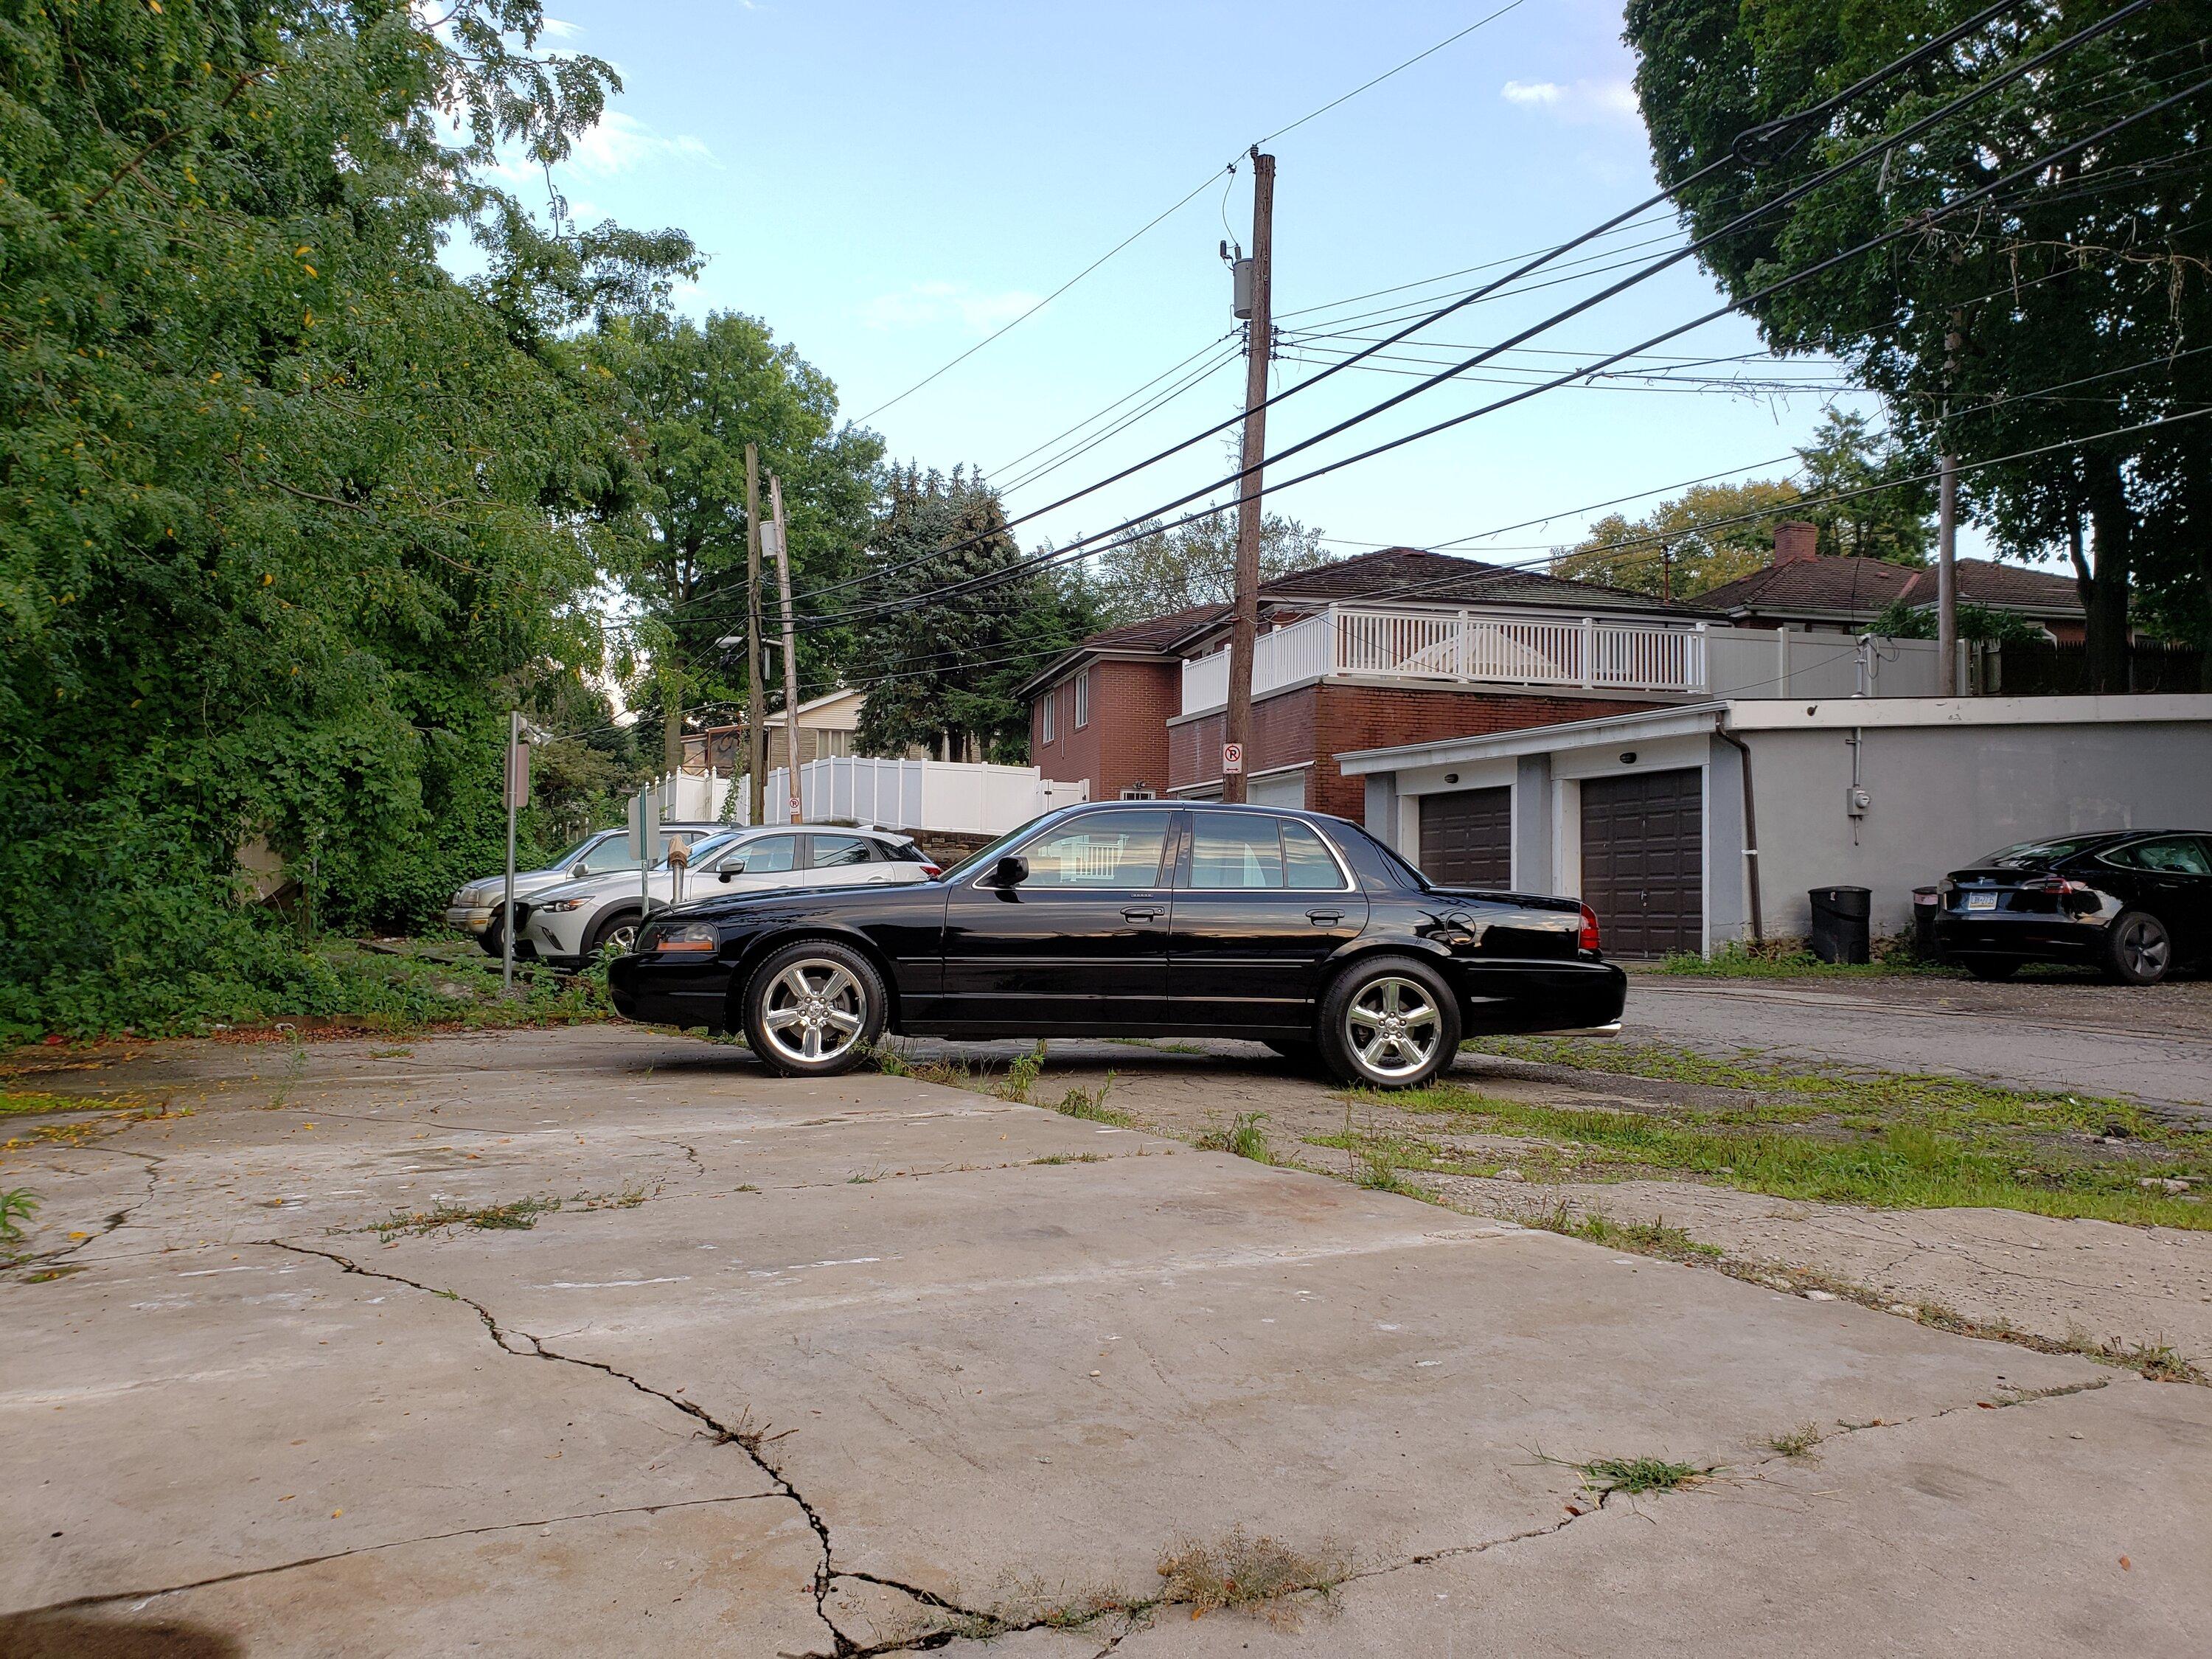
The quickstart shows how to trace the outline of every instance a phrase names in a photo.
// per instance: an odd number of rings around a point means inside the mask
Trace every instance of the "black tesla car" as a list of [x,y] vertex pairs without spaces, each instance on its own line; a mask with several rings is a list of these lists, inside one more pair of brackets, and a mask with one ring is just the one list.
[[829,1075],[854,1066],[885,1031],[969,1038],[1128,1035],[1255,1038],[1292,1057],[1316,1056],[1344,1079],[1389,1088],[1420,1085],[1449,1060],[1464,1032],[1605,1028],[1620,1019],[1626,976],[1601,957],[1595,916],[1572,900],[1437,888],[1357,825],[1321,815],[1242,806],[1113,802],[1068,807],[1023,825],[933,880],[908,884],[712,897],[659,915],[609,974],[615,1006],[628,1018],[684,1026],[742,1030],[757,1057],[785,1075]]
[[1934,936],[1940,954],[1985,980],[2008,977],[2027,961],[2094,964],[2118,981],[2141,985],[2156,982],[2177,968],[2203,963],[2212,954],[2212,833],[2131,830],[2068,836],[2007,847],[1949,874],[1937,888]]

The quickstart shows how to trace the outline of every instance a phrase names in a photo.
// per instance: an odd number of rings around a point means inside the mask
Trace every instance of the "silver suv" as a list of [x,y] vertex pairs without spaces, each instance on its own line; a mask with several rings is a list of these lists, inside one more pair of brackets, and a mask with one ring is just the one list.
[[611,946],[620,953],[631,951],[646,911],[716,895],[816,887],[914,882],[934,878],[940,871],[908,836],[899,832],[862,828],[769,825],[719,832],[688,846],[690,860],[679,884],[676,871],[665,860],[642,876],[635,871],[564,883],[536,891],[526,907],[518,902],[518,938],[537,959],[563,968],[579,967]]
[[[516,872],[514,890],[519,911],[524,896],[566,882],[639,870],[638,860],[631,854],[625,829],[596,831],[585,836],[543,868]],[[500,912],[506,895],[504,873],[471,882],[456,890],[443,916],[447,925],[476,939],[489,955],[502,955],[503,933]],[[661,824],[658,849],[663,856],[672,839],[693,842],[724,827],[694,823]]]

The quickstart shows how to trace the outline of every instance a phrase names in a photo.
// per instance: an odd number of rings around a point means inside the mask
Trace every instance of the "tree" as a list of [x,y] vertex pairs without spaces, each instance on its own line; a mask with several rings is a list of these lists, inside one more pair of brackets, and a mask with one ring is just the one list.
[[[1138,527],[1139,539],[1085,561],[1082,579],[1098,611],[1102,626],[1117,626],[1202,605],[1229,603],[1234,597],[1236,514],[1228,509],[1172,530],[1161,530],[1156,524]],[[1259,565],[1262,581],[1328,561],[1321,531],[1275,514],[1262,512]]]
[[1800,515],[1796,505],[1802,492],[1786,480],[1754,480],[1738,484],[1698,484],[1636,521],[1613,513],[1593,524],[1585,540],[1553,560],[1554,574],[1684,600],[1761,568],[1771,558],[1774,524]]
[[[1802,515],[1818,526],[1817,551],[1822,555],[1873,558],[1907,565],[1923,565],[1933,542],[1934,488],[1929,483],[1891,483],[1919,474],[1917,458],[1887,441],[1869,436],[1865,416],[1830,408],[1812,444],[1797,451],[1804,469],[1803,493],[1810,500]],[[1822,501],[1836,495],[1847,499]]]
[[[615,382],[626,422],[610,503],[610,562],[635,611],[643,671],[635,701],[661,726],[661,763],[671,771],[680,763],[684,712],[690,702],[738,702],[744,694],[742,659],[718,650],[716,639],[744,631],[748,584],[744,450],[749,441],[758,447],[763,514],[770,472],[782,481],[795,588],[834,585],[851,576],[869,524],[881,443],[872,434],[837,422],[835,386],[758,320],[736,313],[711,313],[703,324],[650,313],[612,317],[584,344],[587,361]],[[836,678],[847,636],[810,631],[800,660],[802,678],[817,684]],[[769,564],[765,611],[773,617],[780,596]]]
[[[1962,459],[1966,507],[2010,551],[2071,558],[2087,614],[2092,687],[2124,690],[2135,575],[2192,592],[2161,599],[2166,613],[2212,624],[2202,592],[2212,557],[2187,544],[2181,498],[2212,471],[2212,422],[2154,424],[2212,401],[2212,362],[2187,352],[2212,324],[2206,226],[2212,175],[2200,166],[2206,100],[2185,100],[1958,213],[1960,198],[2192,83],[2212,63],[2198,8],[2154,6],[1885,156],[1819,188],[1789,210],[1720,240],[1700,257],[1779,350],[1832,352],[1888,402],[1899,436],[1924,462],[1945,449]],[[1701,234],[1931,112],[1961,89],[2116,10],[2120,0],[2014,8],[1822,125],[1734,148],[1747,130],[1808,106],[1906,52],[1971,9],[1968,0],[1631,0],[1626,36],[1640,57],[1636,84],[1659,171]],[[1913,233],[1763,300],[1747,296],[1881,233],[1909,226]]]
[[[2045,629],[2019,613],[1963,601],[1957,607],[1958,637],[1968,641],[2000,643],[2038,643],[2049,638]],[[1868,624],[1867,631],[1883,637],[1934,640],[1939,637],[1936,607],[1899,599],[1887,606]]]
[[[590,301],[615,305],[622,272],[648,293],[689,242],[542,237],[523,258],[515,210],[476,177],[502,144],[538,162],[556,161],[619,82],[597,59],[536,55],[536,0],[458,0],[436,33],[398,0],[214,0],[158,8],[131,0],[4,1],[0,35],[0,1031],[227,1016],[277,988],[307,1012],[330,988],[276,931],[236,904],[239,848],[255,842],[295,863],[313,850],[340,918],[390,925],[432,915],[459,878],[496,863],[498,754],[515,675],[598,655],[580,602],[596,577],[587,517],[604,482],[605,411],[559,339]],[[457,230],[479,237],[508,289],[499,304],[441,268],[440,240]]]
[[1012,571],[1024,560],[996,493],[978,476],[957,469],[949,476],[909,465],[888,471],[883,505],[861,568],[867,606],[883,609],[859,623],[858,660],[867,665],[866,697],[857,740],[866,752],[895,754],[915,744],[945,758],[1018,763],[1028,758],[1028,709],[1013,692],[1047,658],[1069,647],[1096,625],[1096,614],[1080,591],[1063,587],[1042,572],[1029,572],[961,590],[958,585]]

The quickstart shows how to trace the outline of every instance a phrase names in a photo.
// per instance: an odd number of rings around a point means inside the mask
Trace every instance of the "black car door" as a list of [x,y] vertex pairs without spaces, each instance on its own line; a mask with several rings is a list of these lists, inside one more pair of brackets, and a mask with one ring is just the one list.
[[1167,1024],[1178,1027],[1276,1033],[1311,1032],[1322,964],[1367,924],[1367,898],[1318,832],[1301,820],[1269,813],[1198,808],[1189,813],[1182,838],[1169,949]]
[[2212,948],[2212,841],[2196,836],[2161,836],[2125,846],[2105,855],[2105,862],[2125,867],[2132,875],[2131,891],[2124,896],[2131,907],[2148,911],[2164,923],[2172,937],[2177,955],[2184,960],[2201,960]]
[[1174,809],[1163,805],[1085,812],[1054,823],[1007,854],[1027,860],[1028,877],[1013,886],[994,885],[994,864],[956,880],[945,896],[941,998],[930,1023],[975,1035],[994,1030],[1011,1035],[1153,1028],[1161,1018],[1171,903],[1168,870]]

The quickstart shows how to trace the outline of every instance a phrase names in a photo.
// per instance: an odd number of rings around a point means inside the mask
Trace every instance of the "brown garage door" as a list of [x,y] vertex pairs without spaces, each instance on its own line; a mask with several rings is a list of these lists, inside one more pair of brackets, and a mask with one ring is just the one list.
[[1657,957],[1672,951],[1696,951],[1702,948],[1702,793],[1700,771],[1690,769],[1585,781],[1581,787],[1582,896],[1597,915],[1606,952],[1618,957]]
[[1510,789],[1503,787],[1420,797],[1419,811],[1419,863],[1423,872],[1441,884],[1504,890],[1510,885]]

